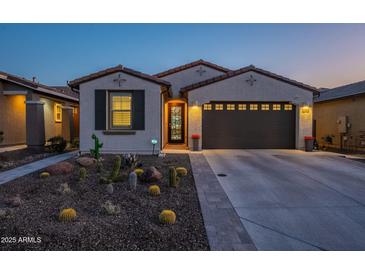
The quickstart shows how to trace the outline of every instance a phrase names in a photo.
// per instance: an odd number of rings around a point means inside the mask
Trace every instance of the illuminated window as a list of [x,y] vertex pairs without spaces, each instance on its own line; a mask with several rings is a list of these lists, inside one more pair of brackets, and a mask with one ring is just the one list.
[[235,110],[235,105],[233,104],[227,104],[227,110]]
[[239,104],[238,106],[238,110],[246,110],[246,104]]
[[266,110],[264,111],[270,110],[269,104],[262,104],[261,106],[261,110]]
[[215,104],[215,110],[223,110],[223,104]]
[[258,104],[250,104],[250,110],[258,110]]
[[210,104],[204,104],[204,110],[212,110],[212,105]]
[[115,93],[111,93],[110,98],[110,102],[111,108],[110,106],[111,127],[114,128],[131,128],[132,116],[132,97],[130,93],[121,93],[117,92]]
[[292,105],[290,104],[285,104],[284,106],[284,110],[292,110]]
[[62,122],[62,106],[63,105],[56,103],[54,105],[54,116],[55,122]]
[[281,105],[279,104],[273,104],[273,110],[277,110],[275,111],[281,110]]

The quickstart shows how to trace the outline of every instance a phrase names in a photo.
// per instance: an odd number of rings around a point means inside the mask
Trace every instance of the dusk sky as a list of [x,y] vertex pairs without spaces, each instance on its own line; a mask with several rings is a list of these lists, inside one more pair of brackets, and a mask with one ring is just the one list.
[[203,59],[232,69],[236,69],[250,64],[316,87],[333,87],[357,81],[365,80],[365,24],[192,24],[0,24],[0,70],[28,78],[36,76],[41,83],[52,85],[65,85],[67,80],[71,80],[118,64],[147,73],[152,74],[199,59]]

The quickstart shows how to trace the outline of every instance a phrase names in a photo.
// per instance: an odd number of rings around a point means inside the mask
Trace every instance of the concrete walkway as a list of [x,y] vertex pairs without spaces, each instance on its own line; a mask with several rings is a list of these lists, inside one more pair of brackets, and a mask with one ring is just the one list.
[[26,175],[42,169],[46,167],[57,163],[71,158],[77,155],[78,151],[74,151],[66,153],[50,157],[37,161],[6,171],[0,173],[0,185]]
[[211,250],[219,251],[232,250],[257,250],[246,230],[241,223],[240,219],[219,182],[202,153],[190,153],[189,155],[195,182],[197,190],[201,208],[208,239]]
[[16,146],[12,146],[0,147],[0,153],[11,151],[19,150],[20,149],[24,149],[28,147],[25,145],[14,145]]

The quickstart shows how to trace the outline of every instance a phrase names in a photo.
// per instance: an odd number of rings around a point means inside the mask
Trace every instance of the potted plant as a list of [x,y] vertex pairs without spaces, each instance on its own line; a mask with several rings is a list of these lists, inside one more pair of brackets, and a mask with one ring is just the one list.
[[199,151],[199,145],[200,135],[198,134],[192,134],[191,139],[192,137],[193,145],[193,149],[191,150],[195,151]]

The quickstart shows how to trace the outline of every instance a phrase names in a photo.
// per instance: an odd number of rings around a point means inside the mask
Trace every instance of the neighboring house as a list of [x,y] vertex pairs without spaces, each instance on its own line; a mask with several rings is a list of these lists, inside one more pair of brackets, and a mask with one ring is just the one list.
[[66,140],[71,141],[78,136],[78,129],[73,126],[78,124],[78,93],[72,90],[68,87],[50,87],[45,85],[3,72],[0,72],[0,131],[4,131],[4,142],[0,145],[4,146],[24,144],[34,148],[43,147],[47,140],[52,137],[58,135],[63,136]]
[[315,131],[314,133],[320,146],[325,146],[340,149],[365,150],[365,81],[359,82],[331,89],[327,89],[320,92],[319,96],[314,101],[314,111]]
[[94,132],[104,144],[103,152],[127,152],[150,153],[152,149],[151,139],[157,140],[160,149],[166,148],[192,148],[191,134],[201,135],[200,147],[204,149],[211,148],[295,148],[302,149],[304,145],[304,136],[312,134],[312,113],[313,93],[317,92],[316,88],[309,86],[252,66],[232,71],[228,69],[202,60],[194,62],[159,73],[153,76],[132,70],[121,65],[92,74],[69,82],[70,87],[79,91],[80,95],[80,151],[87,151],[94,145],[91,136]]

